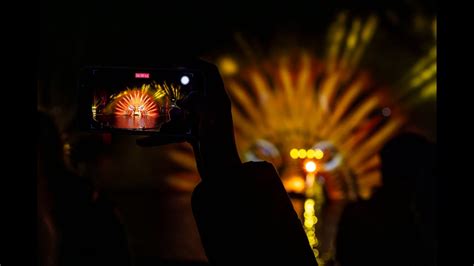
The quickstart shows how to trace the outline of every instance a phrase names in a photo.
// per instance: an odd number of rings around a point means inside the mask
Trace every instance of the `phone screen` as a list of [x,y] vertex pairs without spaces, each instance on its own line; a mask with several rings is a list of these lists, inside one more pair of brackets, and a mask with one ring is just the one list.
[[111,129],[138,132],[159,132],[164,123],[169,122],[177,116],[182,118],[188,112],[180,106],[180,102],[192,92],[198,90],[199,75],[194,71],[186,69],[147,69],[125,68],[85,68],[82,74],[80,88],[86,92],[85,99],[86,105],[89,105],[86,112],[88,116],[85,120],[89,128],[104,130]]

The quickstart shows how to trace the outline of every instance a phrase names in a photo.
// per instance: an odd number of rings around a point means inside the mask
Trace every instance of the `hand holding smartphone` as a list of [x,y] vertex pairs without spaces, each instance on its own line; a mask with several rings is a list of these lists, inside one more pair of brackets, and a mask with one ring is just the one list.
[[81,100],[80,120],[81,128],[90,131],[133,134],[134,135],[148,135],[136,141],[139,146],[150,147],[172,143],[188,142],[192,145],[200,175],[208,177],[221,175],[218,165],[232,170],[241,164],[235,143],[234,136],[230,100],[227,95],[217,67],[204,61],[197,60],[179,67],[145,68],[115,67],[88,67],[83,69],[80,80]]

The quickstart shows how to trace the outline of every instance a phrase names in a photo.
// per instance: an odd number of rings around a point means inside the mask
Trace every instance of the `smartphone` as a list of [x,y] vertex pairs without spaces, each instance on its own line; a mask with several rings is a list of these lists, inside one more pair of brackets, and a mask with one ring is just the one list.
[[180,105],[189,95],[203,93],[202,76],[197,69],[191,69],[184,67],[143,68],[129,67],[86,67],[81,70],[79,79],[80,101],[80,127],[87,130],[113,132],[124,132],[132,134],[150,134],[162,132],[163,125],[180,125],[180,129],[172,130],[166,130],[167,134],[189,134],[191,125],[186,123],[190,111]]

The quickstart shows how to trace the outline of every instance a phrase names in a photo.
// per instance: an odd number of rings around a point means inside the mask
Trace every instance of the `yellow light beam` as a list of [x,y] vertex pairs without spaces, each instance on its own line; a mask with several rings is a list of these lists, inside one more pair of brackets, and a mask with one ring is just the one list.
[[378,152],[378,149],[389,139],[393,136],[396,132],[404,123],[404,119],[400,118],[391,119],[379,130],[371,137],[358,148],[353,154],[353,155],[348,157],[348,162],[351,167],[355,167],[368,157],[373,155]]
[[378,20],[376,16],[372,15],[367,20],[362,29],[360,33],[360,45],[356,47],[356,48],[352,56],[349,60],[349,65],[351,68],[350,74],[347,76],[350,76],[357,67],[369,43],[373,36],[377,26],[378,22]]
[[322,82],[320,90],[321,90],[320,95],[320,103],[322,108],[325,113],[328,113],[331,105],[332,103],[333,96],[334,96],[337,90],[337,85],[338,87],[342,73],[338,72],[337,72],[325,77],[324,81]]
[[359,176],[360,175],[362,175],[367,172],[376,169],[380,166],[381,160],[380,162],[380,157],[376,154],[364,162],[354,167],[354,173]]
[[360,104],[356,107],[354,111],[352,111],[351,115],[342,121],[331,134],[330,137],[335,143],[339,144],[343,140],[348,133],[358,125],[359,125],[361,121],[367,117],[367,115],[379,105],[379,99],[376,95],[372,95],[372,96],[366,99]]
[[425,82],[429,80],[436,75],[437,71],[437,66],[436,62],[434,62],[425,69],[418,75],[411,80],[409,86],[409,88],[415,88],[419,86]]
[[433,99],[436,99],[437,93],[437,84],[436,80],[433,80],[429,82],[429,83],[422,87],[418,93],[409,98],[404,100],[403,105],[409,108],[412,108],[418,104],[425,101]]
[[422,72],[429,68],[432,64],[436,63],[437,53],[437,48],[435,44],[429,51],[427,55],[418,60],[413,66],[407,73],[406,75],[402,77],[398,83],[397,82],[396,87],[403,88],[404,92],[403,94],[407,93],[410,89],[414,88],[409,84],[414,83],[418,83],[418,81],[412,81],[415,80],[419,77]]
[[344,25],[346,21],[347,15],[346,13],[340,13],[336,21],[331,26],[328,32],[328,48],[327,52],[328,72],[331,73],[335,71],[337,66],[338,59],[340,51],[345,34],[346,28]]
[[351,151],[365,139],[382,120],[382,118],[378,116],[374,117],[369,120],[365,122],[357,128],[355,132],[353,133],[341,144],[342,150],[347,151]]
[[335,107],[334,111],[331,115],[329,119],[328,124],[320,134],[324,135],[328,134],[330,130],[332,130],[335,125],[339,122],[341,118],[347,111],[349,107],[354,101],[365,89],[368,83],[368,79],[366,75],[359,75],[357,78],[349,87],[338,100],[338,104]]
[[359,41],[359,33],[361,29],[361,20],[360,18],[356,18],[352,23],[352,27],[350,32],[347,38],[346,39],[346,44],[345,49],[342,56],[340,60],[341,65],[339,69],[342,70],[346,70],[350,67],[349,63],[352,56],[356,48]]
[[232,116],[234,127],[239,129],[239,130],[249,138],[256,138],[261,134],[260,127],[256,125],[244,116],[241,112],[237,107],[232,106]]
[[298,117],[299,122],[299,126],[302,127],[307,126],[307,121],[306,123],[308,117],[307,113],[309,108],[308,101],[312,99],[308,99],[305,97],[311,97],[312,90],[307,88],[313,88],[311,82],[310,84],[311,78],[312,67],[310,57],[306,52],[302,52],[300,57],[300,61],[299,68],[297,73],[296,82],[296,86],[295,96],[297,100],[298,98],[300,103],[298,108],[296,108],[296,117]]
[[424,87],[421,91],[421,97],[424,98],[436,97],[437,91],[437,84],[435,80]]
[[257,96],[260,104],[265,104],[269,101],[271,100],[272,94],[272,90],[269,85],[265,80],[263,76],[260,72],[256,70],[252,70],[249,75],[250,75],[249,79],[251,84],[252,84],[252,87],[256,93]]
[[228,90],[231,98],[235,102],[239,102],[243,107],[246,112],[249,116],[250,119],[254,125],[260,125],[266,122],[261,120],[261,114],[259,106],[249,95],[247,91],[239,84],[236,82],[229,81],[229,85],[228,85],[230,89]]

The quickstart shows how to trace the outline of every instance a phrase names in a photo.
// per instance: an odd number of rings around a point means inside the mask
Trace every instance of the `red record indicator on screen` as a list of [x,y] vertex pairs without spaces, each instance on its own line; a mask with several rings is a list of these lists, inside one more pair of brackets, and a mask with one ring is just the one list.
[[149,78],[150,74],[148,73],[135,73],[135,78]]

